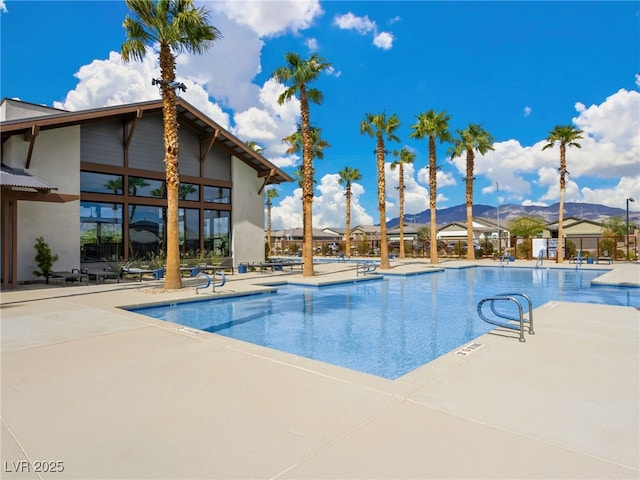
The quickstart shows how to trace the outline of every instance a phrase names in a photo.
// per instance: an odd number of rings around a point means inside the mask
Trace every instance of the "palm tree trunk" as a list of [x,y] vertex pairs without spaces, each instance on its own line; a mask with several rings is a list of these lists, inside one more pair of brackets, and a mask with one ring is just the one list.
[[305,88],[301,85],[300,92],[301,118],[302,128],[303,154],[303,258],[303,277],[314,276],[313,259],[313,239],[312,216],[313,188],[313,145],[310,133],[310,126],[309,109],[307,93]]
[[346,239],[345,254],[348,258],[351,255],[350,250],[350,239],[351,231],[350,227],[351,219],[351,186],[350,181],[347,181],[346,190],[346,222],[345,235]]
[[387,230],[386,227],[386,210],[385,187],[384,155],[385,149],[384,142],[381,134],[379,134],[377,138],[377,158],[378,180],[378,206],[380,222],[380,269],[390,269],[390,265],[388,255]]
[[267,206],[268,211],[267,212],[267,249],[268,255],[271,255],[271,203],[272,202],[268,201]]
[[180,259],[179,242],[179,220],[178,216],[179,186],[178,153],[179,148],[176,101],[175,91],[167,85],[175,79],[175,60],[168,45],[162,44],[160,50],[160,58],[161,74],[164,81],[162,88],[163,111],[164,121],[165,165],[167,192],[167,249],[165,281],[164,287],[168,289],[178,289],[182,288],[179,263]]
[[401,162],[399,165],[399,193],[400,191],[399,200],[400,203],[399,206],[400,235],[399,258],[405,259],[404,236],[404,190],[403,165]]
[[562,142],[560,145],[560,197],[558,221],[558,243],[556,259],[556,263],[562,263],[564,259],[563,242],[563,219],[564,201],[564,197],[566,186],[565,182],[566,160],[566,147]]
[[558,223],[558,243],[557,250],[556,263],[562,263],[564,258],[563,245],[563,220],[564,198],[565,189],[561,189],[560,192],[559,210]]
[[475,260],[475,256],[473,238],[473,213],[472,209],[473,205],[473,182],[474,160],[474,154],[472,149],[467,150],[466,177],[466,193],[467,227],[467,260]]
[[429,136],[429,186],[430,208],[430,264],[438,264],[437,233],[436,204],[436,175],[437,171],[436,164],[436,151],[435,140],[433,136]]

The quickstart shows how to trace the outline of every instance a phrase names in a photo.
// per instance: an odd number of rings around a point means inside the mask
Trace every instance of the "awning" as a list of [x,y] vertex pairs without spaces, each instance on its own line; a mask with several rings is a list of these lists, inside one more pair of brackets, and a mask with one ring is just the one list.
[[33,189],[39,192],[48,192],[52,190],[56,190],[58,188],[40,179],[25,172],[24,170],[10,167],[5,165],[1,165],[0,178],[0,187],[19,188],[26,188]]

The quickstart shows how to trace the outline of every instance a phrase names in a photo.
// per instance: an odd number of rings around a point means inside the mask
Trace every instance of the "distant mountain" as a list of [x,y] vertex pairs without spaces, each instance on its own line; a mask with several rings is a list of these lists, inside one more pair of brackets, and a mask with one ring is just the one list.
[[[626,208],[615,208],[597,204],[581,203],[564,203],[564,218],[571,217],[599,222],[609,219],[616,215],[626,221]],[[558,203],[548,206],[526,206],[511,204],[499,205],[500,224],[505,224],[512,220],[526,215],[542,217],[548,223],[557,222],[559,205]],[[437,224],[441,226],[454,222],[466,223],[466,204],[437,210]],[[473,217],[481,217],[497,221],[498,210],[495,206],[479,205],[473,205]],[[413,223],[428,224],[430,220],[430,210],[428,209],[420,213],[405,215],[405,223]],[[640,212],[629,212],[629,220],[636,223],[640,222]],[[386,223],[389,228],[393,228],[399,224],[399,219],[395,218]]]

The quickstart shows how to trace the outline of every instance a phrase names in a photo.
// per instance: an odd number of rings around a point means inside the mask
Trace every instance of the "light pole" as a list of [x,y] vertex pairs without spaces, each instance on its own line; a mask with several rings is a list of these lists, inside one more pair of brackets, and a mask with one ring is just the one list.
[[627,260],[631,259],[630,258],[629,253],[629,202],[633,202],[636,201],[632,198],[630,197],[626,199],[626,248]]

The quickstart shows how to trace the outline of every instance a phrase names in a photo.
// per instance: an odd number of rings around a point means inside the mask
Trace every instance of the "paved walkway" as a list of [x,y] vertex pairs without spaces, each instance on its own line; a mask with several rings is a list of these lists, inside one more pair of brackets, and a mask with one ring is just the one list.
[[[178,301],[196,296],[192,287],[179,292],[153,293],[150,287],[161,282],[132,283],[25,289],[2,293],[1,313],[2,341],[2,478],[153,479],[382,478],[640,478],[640,402],[639,311],[633,308],[551,302],[535,310],[536,334],[523,343],[491,333],[474,340],[483,346],[466,357],[450,353],[394,381],[387,380],[214,335],[197,332],[114,308],[119,305]],[[198,296],[218,296],[264,288],[255,285],[289,280],[314,283],[356,278],[353,264],[321,264],[312,279],[303,279],[299,272],[235,274],[221,291]],[[639,264],[614,264],[603,282],[640,286]],[[433,267],[426,262],[394,262],[391,273],[412,273]],[[437,267],[462,267],[469,263],[452,261]],[[41,473],[45,469],[65,469],[60,473]]]

